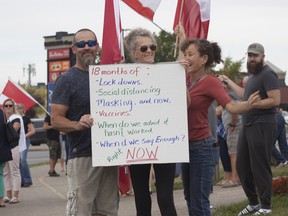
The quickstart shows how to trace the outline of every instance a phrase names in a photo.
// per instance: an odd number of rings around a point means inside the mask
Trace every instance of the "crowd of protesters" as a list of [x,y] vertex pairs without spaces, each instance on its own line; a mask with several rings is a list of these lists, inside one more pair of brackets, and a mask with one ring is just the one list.
[[[221,56],[221,49],[218,43],[209,41],[205,39],[187,39],[180,25],[175,31],[181,42],[179,58],[177,62],[182,65],[186,72],[187,104],[189,144],[189,162],[182,164],[181,175],[189,216],[206,215],[211,215],[209,196],[211,192],[215,167],[218,160],[220,143],[220,156],[225,172],[224,180],[217,184],[225,188],[242,185],[244,191],[248,199],[248,204],[237,216],[253,213],[259,215],[272,213],[271,206],[271,192],[272,182],[271,159],[272,153],[276,159],[282,156],[277,165],[282,166],[288,165],[286,132],[284,137],[279,138],[283,131],[283,127],[275,128],[281,119],[276,120],[276,108],[280,103],[280,93],[277,75],[265,62],[265,49],[260,43],[253,43],[248,46],[247,53],[247,71],[249,76],[245,77],[245,87],[237,85],[232,79],[224,75],[216,76],[211,73],[213,67],[223,62]],[[49,149],[49,161],[50,169],[47,174],[51,177],[60,176],[55,170],[56,162],[61,159],[62,171],[66,170],[68,182],[67,208],[67,215],[117,215],[119,205],[118,166],[92,167],[91,128],[95,122],[90,110],[89,83],[88,65],[94,65],[99,48],[98,40],[94,32],[89,29],[81,29],[74,34],[72,50],[76,57],[76,64],[60,76],[56,81],[51,103],[51,114],[46,116],[43,128],[47,131],[47,142]],[[0,118],[0,207],[5,207],[6,203],[15,204],[19,203],[20,187],[30,187],[33,183],[27,159],[30,142],[30,138],[35,132],[31,119],[25,115],[25,107],[21,104],[16,104],[11,98],[3,101]],[[151,187],[149,182],[152,166],[154,171],[157,199],[161,215],[168,216],[176,216],[177,212],[174,204],[173,191],[176,163],[167,163],[163,164],[140,164],[128,166],[131,179],[129,191],[134,195],[137,216],[151,216]],[[125,40],[126,47],[134,63],[153,64],[157,47],[156,41],[151,31],[141,28],[137,28],[130,31]],[[218,136],[212,133],[208,116],[208,110],[213,103],[217,103],[218,123]],[[8,144],[5,131],[7,121],[10,121],[20,137],[16,145],[12,148]],[[278,140],[280,149],[283,153],[279,153],[275,147],[276,140]],[[64,157],[60,152],[67,148],[65,166]]]

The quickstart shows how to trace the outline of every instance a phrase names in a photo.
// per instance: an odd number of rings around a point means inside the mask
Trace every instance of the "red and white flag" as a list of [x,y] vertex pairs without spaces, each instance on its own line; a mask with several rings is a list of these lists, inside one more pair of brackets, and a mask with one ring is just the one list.
[[176,10],[174,22],[173,29],[179,24],[179,22],[183,25],[186,35],[189,38],[202,38],[207,39],[208,32],[210,19],[210,0],[178,0],[178,2]]
[[10,80],[9,79],[4,88],[1,95],[0,96],[0,104],[2,105],[5,100],[9,98],[12,99],[17,103],[22,103],[25,107],[26,112],[28,110],[33,106],[38,103],[35,99],[20,86]]
[[121,0],[124,2],[134,10],[138,13],[150,20],[153,21],[154,14],[159,5],[161,1],[162,0]]
[[120,62],[124,57],[124,49],[121,22],[119,7],[119,0],[106,0],[105,5],[104,24],[103,29],[103,33],[102,50],[100,62],[102,64],[113,64],[117,62]]

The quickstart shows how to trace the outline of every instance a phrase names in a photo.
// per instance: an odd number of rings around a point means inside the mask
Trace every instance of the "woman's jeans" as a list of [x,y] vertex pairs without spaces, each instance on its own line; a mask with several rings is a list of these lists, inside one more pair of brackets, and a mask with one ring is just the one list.
[[[274,143],[272,147],[272,156],[274,157],[278,165],[280,162],[285,163],[287,160],[288,162],[288,148],[286,134],[285,124],[285,120],[283,120],[283,117],[278,116],[278,122],[276,131],[275,135],[275,139]],[[280,153],[278,150],[275,145],[278,140],[278,147],[279,145]]]
[[210,205],[209,196],[211,191],[215,165],[219,160],[219,147],[215,147],[215,140],[213,136],[211,136],[201,141],[189,142],[189,151],[190,163],[182,163],[182,177],[184,189],[184,196],[188,206],[189,216],[210,216]]
[[30,144],[30,139],[28,138],[26,138],[26,149],[20,153],[20,164],[21,182],[21,186],[30,185],[32,184],[32,180],[30,170],[27,161],[27,157]]

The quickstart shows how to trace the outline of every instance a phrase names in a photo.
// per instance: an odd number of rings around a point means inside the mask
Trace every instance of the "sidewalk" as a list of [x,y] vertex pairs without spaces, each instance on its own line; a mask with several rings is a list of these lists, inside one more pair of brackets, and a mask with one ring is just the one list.
[[29,152],[32,151],[48,151],[49,149],[47,144],[45,143],[44,143],[40,145],[34,145],[36,146],[30,145],[29,148]]
[[[60,177],[49,177],[48,174],[49,166],[47,165],[40,166],[31,168],[31,171],[33,179],[33,186],[26,188],[21,188],[19,199],[20,203],[12,205],[7,203],[6,208],[0,208],[0,215],[19,216],[61,216],[65,215],[67,185],[67,180],[64,172],[60,173]],[[245,196],[241,186],[224,189],[215,185],[214,192],[210,198],[212,205],[216,208],[219,206],[226,205],[244,200]],[[119,208],[119,216],[135,216],[136,214],[133,195],[126,197],[121,197]],[[183,190],[174,190],[174,198],[178,216],[188,216],[186,204],[183,197]],[[152,216],[160,216],[156,198],[156,193],[152,193]],[[59,170],[59,164],[57,164],[57,170]]]

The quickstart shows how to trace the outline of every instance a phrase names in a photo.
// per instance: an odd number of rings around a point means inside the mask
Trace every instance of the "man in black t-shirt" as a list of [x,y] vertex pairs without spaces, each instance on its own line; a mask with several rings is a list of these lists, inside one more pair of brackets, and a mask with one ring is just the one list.
[[49,149],[49,153],[50,161],[49,159],[50,169],[48,173],[50,177],[57,177],[60,175],[55,171],[55,167],[57,163],[57,160],[61,158],[61,147],[59,137],[60,134],[58,130],[53,129],[53,128],[51,125],[51,120],[50,115],[47,114],[45,118],[43,127],[46,131],[47,144],[48,144]]
[[57,78],[51,100],[51,113],[52,125],[59,130],[66,133],[69,146],[69,158],[67,166],[68,192],[68,198],[66,208],[66,215],[73,215],[75,211],[80,215],[117,215],[119,204],[118,181],[118,166],[92,167],[92,160],[91,128],[93,124],[93,118],[90,111],[89,67],[89,65],[94,65],[99,46],[95,33],[88,29],[81,29],[74,34],[73,41],[72,50],[76,57],[76,64],[67,71]]
[[276,116],[276,108],[280,103],[280,90],[277,75],[265,62],[265,56],[264,47],[258,43],[254,43],[248,46],[247,55],[247,71],[249,75],[245,89],[241,88],[226,76],[220,76],[220,80],[225,82],[229,88],[237,94],[237,96],[246,101],[247,101],[251,94],[258,91],[261,98],[262,99],[253,103],[254,108],[242,114],[242,122],[243,126],[239,136],[237,147],[237,159],[236,164],[238,175],[245,193],[248,199],[249,203],[237,216],[242,216],[256,212],[255,215],[272,214],[271,206],[272,186],[271,155],[272,147],[274,140],[277,123]]

